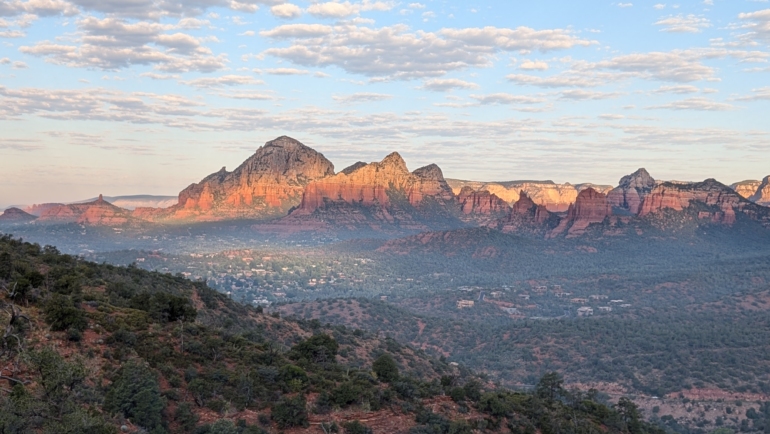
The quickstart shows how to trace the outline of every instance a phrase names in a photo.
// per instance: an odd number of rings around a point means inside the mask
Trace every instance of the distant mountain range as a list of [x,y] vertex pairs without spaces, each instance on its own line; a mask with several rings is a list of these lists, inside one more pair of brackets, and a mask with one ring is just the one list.
[[0,222],[8,223],[116,225],[167,224],[238,220],[254,221],[254,229],[282,232],[369,231],[394,237],[422,232],[484,226],[514,234],[547,238],[581,236],[595,226],[603,225],[605,232],[629,231],[629,223],[643,220],[649,223],[665,213],[679,213],[702,224],[732,225],[744,221],[767,227],[770,219],[770,175],[762,181],[745,181],[728,186],[711,179],[698,183],[658,182],[644,169],[623,177],[617,187],[589,184],[558,184],[548,181],[481,182],[445,179],[441,169],[434,164],[410,171],[399,153],[392,153],[379,162],[369,163],[359,162],[336,173],[333,164],[320,153],[289,137],[284,136],[268,142],[231,173],[224,168],[185,188],[177,198],[166,196],[132,196],[106,197],[70,204],[45,204],[8,209],[0,218]]

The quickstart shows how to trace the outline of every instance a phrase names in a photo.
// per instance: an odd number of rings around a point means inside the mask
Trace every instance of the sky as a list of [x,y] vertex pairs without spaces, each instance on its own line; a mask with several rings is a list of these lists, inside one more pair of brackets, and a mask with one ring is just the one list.
[[267,141],[286,134],[323,153],[340,170],[357,161],[378,161],[392,151],[399,151],[411,169],[437,162],[447,177],[488,181],[531,179],[609,184],[643,166],[658,180],[700,180],[713,177],[725,183],[770,176],[770,3],[766,0],[629,1],[623,2],[558,0],[450,1],[178,0],[0,0],[0,205],[73,201],[103,195],[172,194],[224,166],[232,170]]

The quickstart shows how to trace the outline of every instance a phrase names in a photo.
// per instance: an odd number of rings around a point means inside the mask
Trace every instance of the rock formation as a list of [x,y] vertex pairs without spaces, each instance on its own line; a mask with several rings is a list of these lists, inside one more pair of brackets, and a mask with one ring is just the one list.
[[657,183],[643,167],[632,174],[622,177],[617,187],[608,193],[607,198],[611,206],[625,210],[634,215],[639,213],[644,198],[648,196]]
[[747,199],[750,199],[757,191],[762,182],[758,180],[743,180],[745,181],[738,182],[731,185],[730,188],[737,192],[738,194]]
[[553,237],[566,233],[568,237],[578,236],[584,234],[590,224],[601,223],[612,214],[611,207],[605,195],[591,188],[587,188],[579,193],[574,204],[570,205],[566,217],[562,219],[558,226],[548,236]]
[[36,219],[37,217],[22,210],[16,207],[12,207],[5,210],[1,216],[0,214],[0,223],[23,223],[31,221]]
[[758,204],[765,206],[770,206],[770,176],[766,176],[757,188],[756,192],[748,199]]
[[476,191],[471,188],[466,186],[460,192],[456,198],[462,214],[461,218],[466,221],[474,221],[481,224],[490,223],[510,214],[511,208],[506,202],[495,195],[487,191]]
[[698,202],[707,207],[699,212],[699,219],[709,219],[714,222],[732,225],[736,220],[736,213],[741,212],[752,219],[762,221],[766,213],[761,208],[745,199],[733,190],[713,179],[708,179],[699,183],[688,183],[684,184],[667,182],[656,186],[642,204],[639,216],[643,217],[665,210],[681,211],[691,206],[692,202]]
[[515,202],[509,215],[498,222],[498,226],[503,232],[508,233],[539,235],[543,235],[547,231],[551,229],[558,223],[558,219],[555,214],[549,212],[545,206],[536,204],[526,193],[522,191],[519,196],[519,200]]
[[557,184],[551,181],[519,181],[497,182],[482,182],[447,179],[455,194],[459,194],[463,187],[469,187],[477,191],[487,191],[497,196],[512,205],[519,200],[521,191],[525,193],[534,203],[544,206],[551,212],[563,212],[567,210],[570,204],[574,203],[579,192],[588,188],[592,188],[605,194],[613,187],[590,184],[581,184],[573,185],[568,183],[562,184]]
[[358,163],[335,175],[310,182],[305,188],[300,205],[280,222],[285,225],[313,227],[321,224],[331,227],[351,229],[369,228],[376,230],[424,230],[433,228],[432,223],[437,223],[439,228],[459,223],[459,208],[451,189],[447,184],[439,167],[433,164],[410,172],[399,153],[392,153],[381,161],[368,164]]
[[52,208],[59,207],[65,204],[59,203],[45,203],[43,204],[36,204],[24,207],[23,211],[34,216],[39,217],[46,211]]
[[138,221],[133,217],[129,211],[115,206],[104,200],[101,194],[98,199],[92,202],[77,204],[61,205],[48,209],[39,217],[38,221],[44,223],[76,223],[90,225],[96,225],[117,226]]
[[334,165],[321,154],[292,138],[282,136],[265,144],[235,170],[229,173],[225,168],[184,189],[179,195],[178,203],[170,208],[161,210],[157,209],[137,208],[134,216],[152,220],[196,220],[203,221],[233,219],[258,219],[283,215],[300,203],[305,186],[312,181],[334,175]]
[[342,202],[366,206],[377,205],[386,207],[392,202],[388,192],[401,192],[405,200],[413,206],[417,206],[427,197],[434,197],[444,200],[449,200],[453,198],[452,192],[444,179],[440,169],[435,165],[426,166],[410,173],[402,157],[397,153],[392,153],[380,162],[362,165],[359,163],[333,176],[310,182],[305,189],[300,206],[292,213],[297,215],[308,214],[330,202]]

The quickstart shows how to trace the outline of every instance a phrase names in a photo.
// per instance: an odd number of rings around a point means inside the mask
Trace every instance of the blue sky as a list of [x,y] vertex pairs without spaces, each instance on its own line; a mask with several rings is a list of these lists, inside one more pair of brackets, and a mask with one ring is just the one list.
[[551,179],[558,182],[616,183],[620,177],[644,166],[658,179],[700,180],[711,176],[727,183],[770,175],[770,121],[770,5],[767,1],[725,0],[676,2],[524,1],[514,0],[495,2],[409,1],[205,0],[1,0],[0,5],[0,205],[78,200],[99,194],[172,194],[223,166],[233,169],[265,141],[287,134],[324,153],[340,169],[359,160],[374,161],[398,150],[412,169],[435,161],[448,177],[482,180]]

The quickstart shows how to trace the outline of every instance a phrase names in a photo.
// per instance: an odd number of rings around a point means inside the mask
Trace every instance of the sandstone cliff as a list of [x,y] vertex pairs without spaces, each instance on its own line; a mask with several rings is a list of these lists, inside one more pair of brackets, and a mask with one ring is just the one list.
[[756,191],[749,199],[754,202],[764,206],[770,206],[770,176],[766,176],[757,188]]
[[23,223],[31,221],[36,219],[37,217],[26,212],[18,208],[13,207],[5,210],[0,216],[0,223]]
[[59,207],[65,204],[59,203],[45,203],[43,204],[36,204],[24,207],[23,211],[34,216],[38,217],[42,215],[46,211],[52,208]]
[[451,189],[447,184],[439,167],[433,164],[410,172],[399,153],[391,153],[380,162],[355,164],[335,175],[313,181],[306,186],[300,205],[281,221],[281,225],[316,227],[320,225],[333,228],[386,230],[425,230],[435,227],[444,227],[459,224],[459,208]]
[[312,181],[335,174],[333,164],[321,154],[292,138],[282,136],[265,144],[235,170],[230,173],[224,168],[179,192],[178,204],[166,209],[156,209],[140,208],[135,209],[135,216],[151,220],[191,220],[204,221],[234,219],[259,219],[284,215],[292,208],[300,203],[305,186]]
[[549,233],[549,237],[555,237],[565,233],[569,237],[573,237],[583,235],[591,224],[604,222],[612,213],[611,207],[607,199],[607,196],[591,188],[589,188],[579,193],[574,204],[570,205],[566,217],[563,218],[555,229]]
[[506,202],[488,191],[476,191],[466,185],[459,193],[456,198],[460,208],[461,218],[465,221],[472,221],[478,224],[485,225],[496,221],[501,218],[510,214],[511,208]]
[[762,182],[758,180],[747,180],[739,182],[730,185],[730,188],[737,192],[738,194],[747,199],[750,199],[757,191]]
[[595,185],[590,183],[573,185],[568,183],[562,184],[557,184],[551,181],[519,181],[497,182],[483,182],[448,179],[448,183],[452,188],[454,193],[458,194],[465,187],[469,187],[477,191],[487,191],[512,204],[519,200],[521,191],[525,193],[534,203],[544,206],[551,212],[563,212],[567,210],[570,204],[574,203],[579,192],[591,187],[599,192],[606,193],[611,190],[612,186]]
[[558,222],[558,217],[554,214],[548,211],[545,206],[536,204],[526,193],[522,191],[519,196],[519,200],[515,202],[508,216],[498,221],[497,227],[505,233],[511,233],[537,235],[543,235],[548,231],[553,229]]
[[624,210],[634,215],[639,213],[643,201],[650,193],[657,183],[643,167],[632,174],[622,177],[617,187],[608,193],[607,198],[611,206]]
[[46,223],[76,223],[90,225],[101,225],[114,226],[135,222],[137,221],[129,211],[115,206],[104,200],[101,194],[98,199],[92,202],[78,204],[62,205],[47,209],[38,219],[39,222]]

